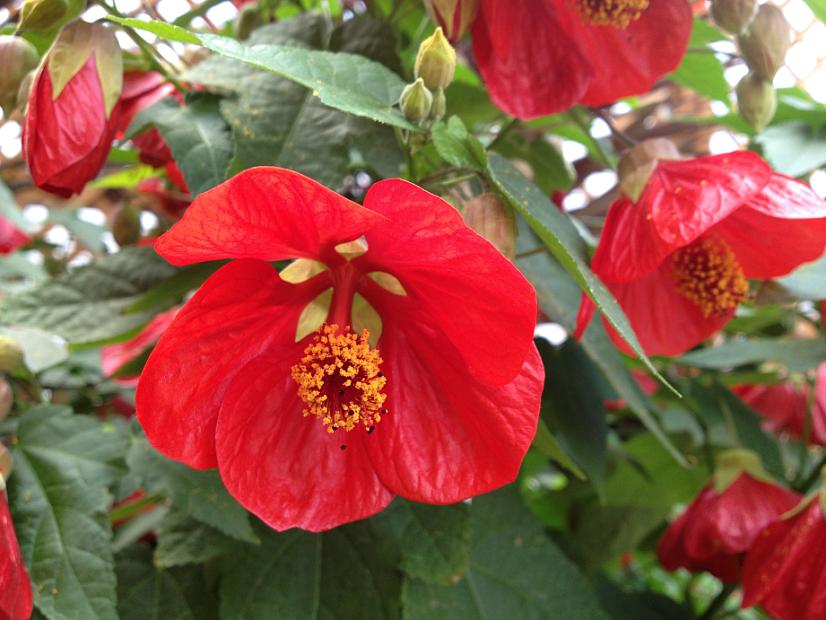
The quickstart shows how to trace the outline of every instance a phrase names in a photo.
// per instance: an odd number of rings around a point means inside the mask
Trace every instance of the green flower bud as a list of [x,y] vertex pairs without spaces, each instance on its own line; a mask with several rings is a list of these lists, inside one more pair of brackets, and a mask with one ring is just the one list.
[[711,14],[714,21],[721,29],[731,34],[736,35],[740,34],[749,24],[755,15],[757,4],[756,0],[712,0],[711,7]]
[[618,170],[620,182],[620,191],[634,201],[640,197],[650,176],[654,170],[659,160],[671,160],[680,159],[680,155],[676,147],[671,141],[664,138],[655,138],[641,142],[625,152],[620,160]]
[[118,209],[115,215],[112,225],[112,233],[117,243],[121,246],[133,245],[140,240],[141,234],[140,211],[132,205],[127,204]]
[[69,5],[67,0],[24,0],[23,4],[20,11],[20,17],[17,30],[18,32],[47,31],[57,27],[69,11]]
[[435,121],[444,117],[446,110],[446,96],[443,88],[438,88],[433,95],[433,100],[429,115],[429,119]]
[[433,96],[425,85],[423,80],[419,78],[412,84],[407,85],[402,92],[400,99],[400,107],[405,117],[410,121],[416,123],[420,122],[426,119],[430,112],[433,100]]
[[34,70],[26,74],[20,83],[20,84],[17,94],[16,109],[18,109],[24,114],[30,95],[33,82],[37,72]]
[[27,41],[19,37],[9,36],[0,36],[0,81],[0,105],[6,117],[10,116],[12,112],[18,105],[18,93],[21,84],[28,73],[36,68],[38,63],[38,55],[36,49]]
[[764,80],[755,73],[750,73],[738,83],[736,89],[738,110],[741,117],[758,132],[762,131],[770,122],[774,116],[777,106],[777,99],[775,91],[771,83]]
[[738,45],[749,67],[763,79],[770,82],[784,63],[786,54],[791,45],[791,28],[780,9],[772,4],[764,4],[759,7],[756,15],[746,30],[738,36]]
[[425,86],[432,90],[439,88],[445,88],[452,82],[456,66],[456,56],[455,51],[445,36],[441,28],[437,28],[433,35],[423,41],[420,45],[414,68],[415,77],[423,79]]
[[14,372],[23,366],[24,362],[23,350],[19,344],[14,340],[6,336],[0,335],[0,372]]
[[257,3],[250,3],[243,6],[237,16],[234,25],[236,38],[242,41],[248,39],[253,30],[259,27],[264,23]]
[[514,259],[516,244],[516,224],[513,208],[498,195],[491,193],[484,193],[474,198],[465,204],[462,215],[466,224],[496,247],[505,256],[510,259]]

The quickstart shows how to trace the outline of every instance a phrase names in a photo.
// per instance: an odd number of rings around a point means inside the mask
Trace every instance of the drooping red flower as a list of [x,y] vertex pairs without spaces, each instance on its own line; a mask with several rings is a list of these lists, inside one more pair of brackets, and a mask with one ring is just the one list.
[[800,496],[770,481],[760,466],[758,456],[740,450],[721,454],[714,481],[705,486],[680,517],[668,527],[658,546],[658,558],[663,567],[670,571],[684,568],[693,572],[704,570],[709,572],[725,582],[734,583],[739,580],[744,555],[761,529],[795,506],[800,501]]
[[21,556],[20,550],[13,525],[2,480],[0,478],[0,618],[11,620],[28,620],[32,614],[33,598],[31,583],[29,576]]
[[[806,184],[775,172],[756,154],[745,151],[685,160],[660,160],[654,163],[638,199],[623,195],[611,205],[591,267],[621,304],[646,354],[676,356],[705,340],[729,321],[740,303],[749,297],[748,278],[766,279],[784,276],[803,263],[819,258],[826,247],[826,204]],[[593,305],[586,297],[580,312],[577,333],[582,334],[593,312]],[[606,323],[613,342],[626,353],[632,352],[619,335]]]
[[28,243],[30,239],[29,235],[17,228],[12,222],[1,216],[0,217],[0,255],[12,253],[20,247]]
[[102,25],[76,21],[64,27],[34,78],[22,132],[22,151],[35,184],[40,188],[65,198],[82,191],[86,183],[97,175],[107,158],[118,124],[120,113],[119,97],[121,89],[122,71],[121,52],[114,34]]
[[[103,346],[100,351],[102,372],[105,377],[111,377],[119,371],[130,362],[147,353],[171,324],[178,311],[177,307],[156,315],[136,336],[125,342]],[[121,382],[131,385],[136,385],[138,374],[120,378]]]
[[578,103],[589,105],[604,105],[624,97],[648,91],[659,78],[677,68],[687,48],[692,22],[691,8],[687,2],[680,0],[522,0],[518,2],[503,2],[499,0],[482,0],[480,11],[472,30],[474,55],[491,98],[496,105],[511,115],[526,119],[560,112]]
[[[156,72],[133,71],[125,73],[123,92],[121,98],[122,113],[117,133],[118,137],[123,137],[137,114],[166,97],[172,95],[182,104],[183,99],[172,84],[166,81],[162,75]],[[131,143],[138,149],[140,162],[160,169],[168,164],[174,164],[174,159],[168,145],[160,133],[156,128],[151,128],[133,137]]]
[[826,617],[826,556],[822,553],[826,546],[826,516],[823,505],[823,498],[821,494],[804,500],[798,508],[763,529],[756,538],[746,557],[742,575],[743,591],[742,607],[747,608],[759,604],[775,620],[818,620]]
[[[536,314],[535,292],[519,271],[490,244],[466,226],[458,212],[446,202],[404,180],[384,180],[372,186],[362,207],[295,172],[262,166],[247,170],[198,197],[177,224],[156,242],[156,251],[175,265],[234,257],[208,280],[179,313],[150,356],[138,383],[137,414],[151,443],[164,454],[198,469],[217,467],[231,495],[279,531],[296,526],[317,532],[376,513],[397,495],[428,503],[452,503],[493,489],[513,480],[536,429],[544,372],[532,338]],[[298,259],[279,274],[271,260]]]
[[[745,403],[766,419],[765,427],[775,432],[786,432],[796,439],[803,439],[809,406],[808,390],[806,386],[799,386],[789,382],[770,385],[746,385],[736,386],[733,390]],[[826,445],[826,363],[820,365],[817,371],[814,399],[812,403],[811,425],[809,433],[809,443],[817,445]]]

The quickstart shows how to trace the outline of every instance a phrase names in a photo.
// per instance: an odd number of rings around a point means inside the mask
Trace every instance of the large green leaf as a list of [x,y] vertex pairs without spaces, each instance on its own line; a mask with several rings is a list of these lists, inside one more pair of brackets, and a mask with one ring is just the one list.
[[712,99],[722,101],[730,106],[729,85],[725,78],[723,65],[707,46],[709,42],[726,41],[727,37],[706,22],[695,18],[689,45],[690,49],[685,55],[679,67],[670,75],[676,82]]
[[153,315],[148,312],[125,314],[124,310],[133,303],[145,292],[173,275],[177,271],[150,248],[126,248],[119,253],[99,259],[86,266],[80,267],[49,281],[32,291],[7,297],[0,305],[0,316],[3,324],[32,326],[59,335],[76,344],[105,341],[135,330],[147,322]]
[[253,542],[258,541],[249,523],[248,513],[228,494],[216,470],[197,471],[182,464],[168,459],[159,453],[144,438],[134,438],[126,459],[133,474],[140,478],[148,493],[167,496],[175,508],[210,526],[215,528],[227,535],[244,541]]
[[574,620],[599,620],[604,618],[589,584],[573,563],[553,544],[521,502],[513,488],[505,489],[473,499],[471,518],[471,548],[470,565],[462,580],[452,587],[432,584],[413,578],[406,579],[403,595],[404,620],[485,620],[494,618]]
[[710,369],[723,370],[745,365],[758,364],[768,361],[781,362],[790,372],[804,372],[817,367],[826,359],[826,343],[822,339],[802,340],[767,340],[745,340],[733,341],[689,353],[677,358],[678,362],[691,366]]
[[795,177],[804,175],[814,169],[826,164],[826,122],[816,127],[801,121],[794,121],[771,126],[764,131],[755,139],[762,148],[764,156],[777,171]]
[[200,95],[190,99],[184,107],[171,97],[160,101],[141,112],[132,124],[137,128],[150,124],[156,127],[164,137],[193,195],[197,195],[227,179],[232,146],[229,131],[220,113],[218,98],[208,95]]
[[523,216],[534,232],[546,245],[566,271],[571,274],[578,284],[591,298],[606,318],[644,363],[664,384],[668,384],[644,353],[624,313],[609,290],[589,268],[585,244],[570,219],[558,210],[542,192],[519,172],[509,161],[493,153],[489,159],[488,172],[492,180],[512,206]]
[[298,530],[276,533],[262,526],[257,530],[262,542],[258,547],[245,547],[242,551],[226,557],[222,565],[221,600],[221,616],[223,620],[303,620],[308,619],[341,620],[383,620],[397,617],[400,582],[393,565],[394,558],[384,553],[381,540],[372,534],[365,523],[338,528],[323,534],[312,534]]
[[809,7],[813,12],[818,19],[822,22],[826,22],[826,0],[804,0]]
[[92,417],[72,415],[69,409],[53,406],[39,406],[31,409],[19,420],[16,443],[11,447],[16,469],[9,483],[10,503],[23,555],[32,577],[37,607],[52,620],[97,619],[116,619],[115,575],[111,547],[111,531],[106,512],[109,500],[105,485],[112,483],[126,471],[122,459],[125,447],[122,436]]
[[172,511],[156,529],[157,543],[154,554],[154,563],[159,567],[169,567],[190,564],[202,563],[225,553],[232,553],[237,547],[237,543],[217,530],[180,512]]
[[216,617],[215,611],[216,601],[207,586],[202,570],[198,568],[188,568],[168,570],[156,567],[152,561],[152,550],[146,545],[139,543],[117,554],[116,565],[118,584],[118,609],[120,620],[146,620],[152,618],[163,618],[163,620],[205,620]]
[[355,54],[309,50],[283,45],[246,45],[234,39],[217,35],[192,33],[177,27],[155,22],[109,17],[114,21],[133,28],[145,30],[172,41],[198,44],[218,54],[241,61],[292,80],[311,90],[324,104],[351,114],[413,131],[418,129],[407,121],[395,106],[405,84],[401,78],[381,64]]
[[470,507],[465,504],[457,504],[446,506],[433,506],[397,499],[390,507],[373,519],[373,524],[381,533],[394,539],[401,549],[401,567],[410,576],[429,581],[448,584],[460,578],[467,567],[469,558],[470,532],[469,525]]

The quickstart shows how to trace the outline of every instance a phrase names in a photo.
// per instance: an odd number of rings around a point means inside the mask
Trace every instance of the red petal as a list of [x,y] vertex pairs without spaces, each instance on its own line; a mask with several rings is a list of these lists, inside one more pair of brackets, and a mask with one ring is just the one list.
[[289,368],[299,360],[304,344],[300,344],[274,349],[246,366],[228,392],[221,407],[216,434],[219,470],[229,492],[247,508],[272,527],[280,531],[294,527],[312,531],[326,530],[348,522],[368,517],[384,508],[394,496],[380,481],[366,452],[366,444],[375,439],[360,427],[350,432],[328,433],[319,419],[302,415],[303,403],[298,399]]
[[560,23],[558,3],[541,0],[521,0],[517,2],[502,2],[498,0],[483,0],[472,30],[474,55],[493,102],[507,113],[525,119],[551,114],[568,109],[580,99],[589,84],[593,71],[576,38],[577,33],[572,33]]
[[15,250],[29,242],[30,238],[27,234],[17,228],[8,220],[0,216],[0,254],[8,254],[14,252]]
[[151,354],[141,375],[136,396],[137,414],[151,444],[167,456],[196,468],[207,468],[217,466],[214,439],[219,407],[230,384],[246,363],[262,354],[275,343],[292,343],[299,314],[310,299],[320,292],[321,279],[298,287],[284,283],[271,265],[260,261],[244,260],[234,262],[222,268],[209,278],[193,297],[180,311]]
[[769,182],[760,193],[755,196],[748,202],[748,206],[769,216],[787,219],[813,219],[826,217],[826,202],[817,195],[808,184],[774,172]]
[[155,343],[171,324],[178,311],[177,307],[157,315],[133,338],[125,342],[105,346],[101,348],[101,364],[103,375],[109,377],[116,373],[120,368],[143,353]]
[[391,314],[384,313],[385,330],[379,344],[388,381],[386,386],[388,415],[384,416],[368,440],[369,453],[379,475],[389,489],[411,500],[437,504],[452,503],[490,491],[514,480],[536,430],[545,370],[533,344],[520,372],[509,384],[492,386],[481,382],[469,373],[457,350],[444,340],[425,314],[406,314],[400,302]]
[[[686,51],[692,26],[692,11],[686,2],[670,0],[652,0],[649,7],[641,17],[624,29],[607,26],[596,27],[583,24],[576,16],[577,36],[580,47],[588,57],[594,72],[589,88],[581,99],[581,103],[599,106],[611,103],[623,97],[648,92],[657,80],[678,67]],[[556,0],[563,8],[569,0]]]
[[124,73],[121,97],[122,107],[122,115],[117,128],[118,135],[122,137],[123,133],[128,129],[135,116],[141,111],[167,96],[175,91],[174,86],[166,81],[163,76],[157,72],[132,71]]
[[[622,284],[607,284],[623,309],[644,350],[647,355],[675,356],[682,354],[703,341],[724,326],[734,315],[704,317],[697,305],[687,299],[677,290],[675,281],[671,274],[671,263],[669,259],[652,273],[638,280]],[[630,356],[634,354],[611,325],[604,321],[605,326],[615,346]]]
[[365,206],[388,217],[388,221],[376,226],[366,234],[369,251],[354,262],[363,272],[378,271],[389,272],[400,280],[410,299],[414,301],[417,316],[436,326],[459,351],[464,362],[481,381],[498,384],[508,383],[519,372],[532,346],[537,309],[534,289],[519,271],[492,245],[466,226],[458,212],[446,202],[409,182],[394,179],[379,182],[370,189],[365,200]]
[[33,604],[31,582],[22,558],[8,506],[5,492],[0,489],[0,618],[11,620],[26,620],[31,617]]
[[337,194],[318,183],[296,172],[274,167],[256,167],[244,171],[196,198],[181,220],[157,240],[156,250],[172,264],[181,265],[210,260],[230,258],[254,258],[270,261],[299,257],[335,259],[334,245],[357,238],[373,225],[383,221],[382,217]]

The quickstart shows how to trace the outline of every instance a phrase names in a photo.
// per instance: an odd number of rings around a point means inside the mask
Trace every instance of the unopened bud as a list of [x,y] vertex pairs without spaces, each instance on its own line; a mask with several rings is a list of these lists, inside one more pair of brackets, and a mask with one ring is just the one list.
[[36,49],[27,41],[19,37],[9,36],[0,36],[0,105],[6,117],[10,116],[12,112],[17,106],[18,94],[21,83],[27,74],[36,68],[38,61],[38,55]]
[[234,23],[236,38],[242,41],[248,39],[253,30],[259,27],[264,23],[257,3],[253,3],[245,4],[240,10]]
[[422,42],[419,49],[414,68],[415,77],[423,79],[425,85],[430,89],[445,88],[452,82],[456,66],[456,52],[445,36],[441,28],[437,28],[433,34]]
[[37,73],[35,69],[26,74],[20,83],[20,85],[17,93],[16,108],[17,109],[24,113],[31,93],[32,85]]
[[750,73],[738,83],[736,89],[738,110],[742,118],[758,132],[762,131],[771,121],[777,109],[777,99],[775,91],[771,83],[764,80],[755,73]]
[[429,115],[429,119],[434,121],[442,119],[446,112],[446,96],[443,88],[438,88],[434,94],[432,103]]
[[756,15],[749,26],[738,38],[738,44],[741,52],[749,67],[763,79],[767,81],[772,81],[776,73],[784,64],[786,54],[791,45],[791,28],[780,9],[772,4],[764,4],[759,7]]
[[4,420],[10,412],[13,404],[13,393],[10,384],[4,379],[0,377],[0,421]]
[[467,202],[462,212],[465,223],[479,234],[490,242],[508,258],[513,259],[515,255],[516,239],[516,227],[513,209],[498,195],[491,193],[485,193]]
[[757,4],[757,0],[712,0],[711,7],[711,14],[714,21],[720,28],[729,33],[734,35],[738,35],[747,27],[754,17],[756,12]]
[[426,9],[433,20],[442,28],[448,39],[452,42],[459,40],[467,30],[478,12],[479,0],[424,0]]
[[417,123],[423,121],[428,117],[432,105],[433,97],[420,77],[412,84],[407,85],[402,92],[400,99],[400,107],[405,117],[412,122]]
[[140,211],[132,205],[127,204],[122,206],[116,211],[112,227],[112,233],[117,243],[121,246],[134,245],[140,240],[141,234]]
[[23,366],[24,360],[23,351],[20,345],[14,340],[6,336],[0,335],[0,372],[14,372]]
[[67,15],[69,8],[68,0],[24,0],[23,4],[20,11],[20,17],[17,30],[18,32],[47,31],[57,27],[61,21]]
[[655,138],[644,141],[627,151],[621,158],[618,169],[620,184],[620,190],[633,201],[637,200],[641,195],[650,176],[660,160],[669,160],[680,159],[680,155],[675,145],[670,141],[664,138]]

